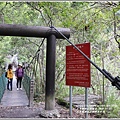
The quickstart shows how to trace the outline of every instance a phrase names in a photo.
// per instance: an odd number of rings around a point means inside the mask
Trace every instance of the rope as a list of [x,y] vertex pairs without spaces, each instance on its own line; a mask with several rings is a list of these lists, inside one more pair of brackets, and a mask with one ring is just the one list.
[[40,47],[43,45],[45,38],[44,38],[41,43],[38,49],[35,54],[35,55],[31,61],[29,65],[32,64],[33,61],[37,55],[37,54],[40,50]]

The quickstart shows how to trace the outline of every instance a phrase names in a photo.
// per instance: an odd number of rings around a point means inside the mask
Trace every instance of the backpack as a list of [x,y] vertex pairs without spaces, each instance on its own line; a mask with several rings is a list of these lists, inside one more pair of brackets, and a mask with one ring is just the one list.
[[5,77],[7,77],[7,72],[5,72]]

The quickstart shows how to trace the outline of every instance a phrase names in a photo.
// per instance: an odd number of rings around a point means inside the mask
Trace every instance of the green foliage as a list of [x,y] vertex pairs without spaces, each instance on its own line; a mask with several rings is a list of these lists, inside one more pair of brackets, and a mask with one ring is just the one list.
[[108,118],[119,118],[120,108],[119,110],[120,107],[120,103],[119,99],[120,99],[119,95],[119,91],[118,90],[118,95],[114,93],[117,91],[114,89],[112,89],[110,90],[109,91],[106,102],[106,106],[109,107],[109,110],[106,111],[106,114]]
[[63,99],[62,98],[58,98],[57,101],[58,104],[63,106],[67,108],[69,108],[69,103],[68,103]]
[[[11,24],[18,24],[38,26],[52,26],[70,28],[71,31],[70,36],[70,41],[76,44],[87,42],[91,42],[91,58],[99,67],[107,69],[113,76],[120,74],[119,71],[120,66],[119,61],[119,51],[118,44],[115,40],[114,35],[114,27],[116,27],[116,33],[119,35],[120,33],[120,28],[119,19],[120,21],[119,12],[120,6],[119,2],[75,2],[69,1],[71,2],[0,2],[0,7],[1,11],[0,16],[0,23]],[[12,55],[18,53],[20,61],[25,62],[31,63],[30,69],[31,75],[34,71],[33,77],[36,78],[36,88],[44,92],[45,85],[45,81],[46,49],[46,40],[42,43],[43,38],[34,38],[6,36],[0,36],[0,45],[1,49],[0,54],[0,62],[1,66],[4,66],[5,58],[8,54]],[[65,54],[66,56],[65,46],[70,44],[65,40],[57,40],[56,57],[56,72],[55,76],[56,80],[55,79],[56,89],[56,98],[63,98],[69,95],[69,86],[65,86]],[[105,96],[109,90],[110,92],[113,87],[106,78],[104,87],[103,84],[103,77],[101,73],[92,66],[91,69],[91,78],[93,89],[92,87],[90,91],[92,94],[94,89],[96,94],[103,94],[102,88],[105,87]],[[73,87],[73,94],[84,94],[84,89],[79,87]],[[119,100],[115,101],[115,96],[110,96],[107,100],[108,104],[113,104],[114,100],[119,106]],[[115,117],[117,116],[118,107],[113,110]],[[114,19],[114,11],[116,16],[116,19]],[[114,26],[114,21],[116,20],[116,26]],[[117,37],[118,42],[120,42],[119,37]],[[34,93],[36,97],[39,93]],[[108,116],[113,116],[111,112]],[[111,85],[111,88],[107,87]],[[116,91],[114,89],[114,94]],[[108,93],[111,95],[113,93]]]
[[78,95],[86,93],[85,92],[85,91],[84,87],[75,86],[71,87],[73,88],[73,92],[72,90],[73,94],[74,95],[78,94]]
[[56,84],[56,97],[59,98],[63,98],[67,96],[69,96],[69,86],[67,86],[65,85],[65,81],[62,81]]

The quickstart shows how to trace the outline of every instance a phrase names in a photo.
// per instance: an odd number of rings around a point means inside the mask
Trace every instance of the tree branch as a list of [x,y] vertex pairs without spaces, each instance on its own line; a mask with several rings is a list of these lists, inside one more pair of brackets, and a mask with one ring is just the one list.
[[43,15],[41,10],[36,7],[32,5],[28,2],[27,3],[28,5],[39,12],[40,12],[41,15],[46,25],[47,25],[46,19],[44,17],[44,15]]
[[115,11],[113,9],[114,22],[114,38],[117,43],[118,43],[118,47],[120,51],[120,43],[117,39],[117,37],[120,37],[120,35],[117,34],[116,27],[117,29],[116,20]]

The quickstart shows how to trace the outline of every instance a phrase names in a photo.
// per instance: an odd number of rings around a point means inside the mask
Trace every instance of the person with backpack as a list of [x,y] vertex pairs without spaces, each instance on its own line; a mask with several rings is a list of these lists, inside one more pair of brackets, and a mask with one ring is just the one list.
[[24,75],[24,71],[22,67],[22,64],[18,64],[18,68],[16,69],[15,74],[17,81],[17,90],[20,90],[18,89],[22,90],[22,80]]
[[[13,75],[12,64],[10,64],[8,65],[7,76],[8,81],[7,85],[7,89],[12,91],[12,87]],[[11,87],[11,89],[9,89],[9,84]]]

